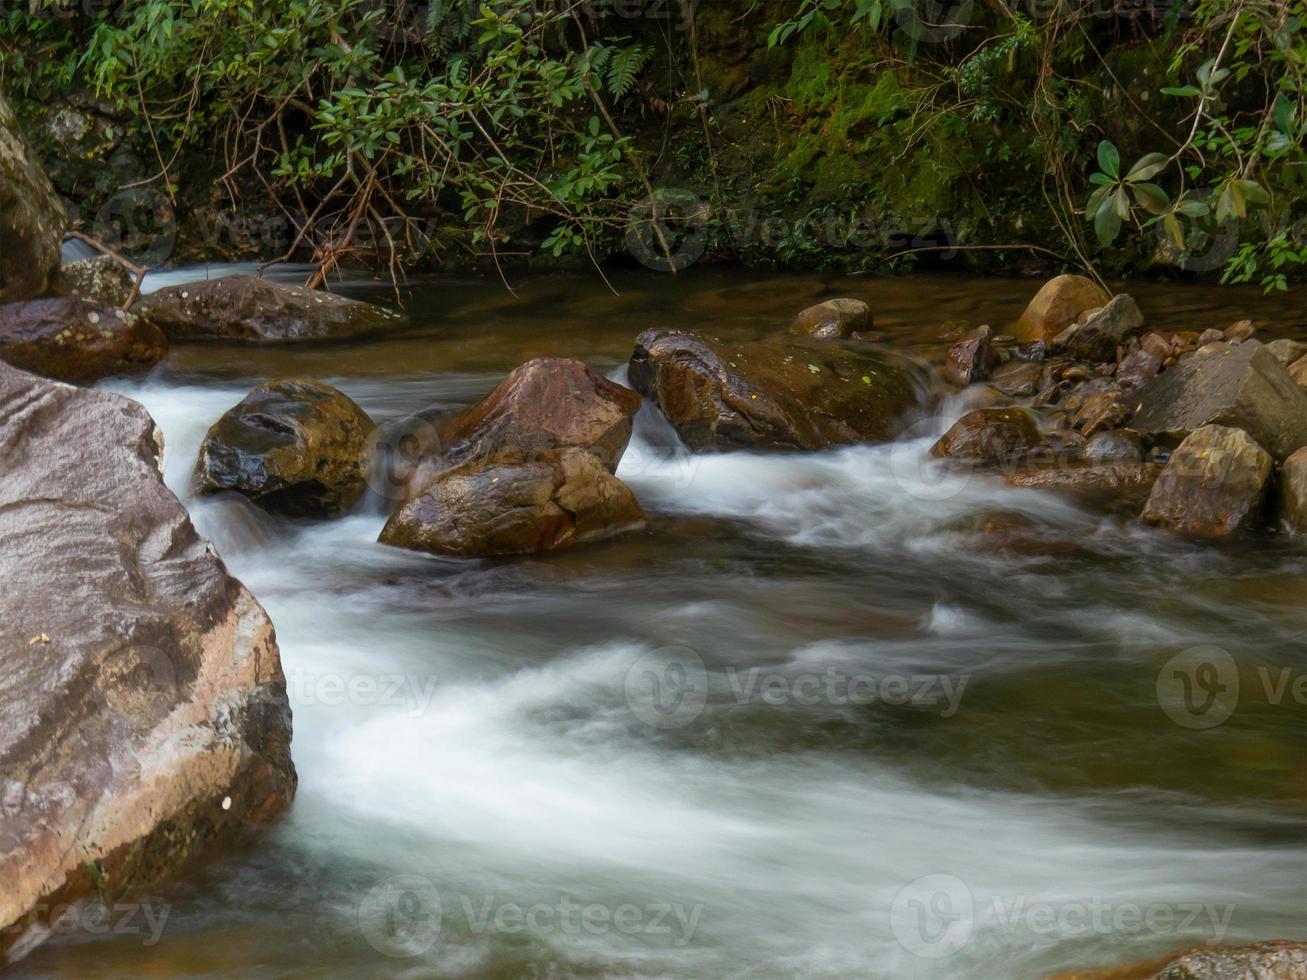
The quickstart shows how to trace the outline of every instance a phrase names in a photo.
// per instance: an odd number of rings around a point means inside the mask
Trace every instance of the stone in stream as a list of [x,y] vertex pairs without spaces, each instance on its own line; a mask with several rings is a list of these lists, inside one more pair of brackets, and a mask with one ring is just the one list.
[[1283,365],[1287,367],[1295,362],[1307,356],[1307,342],[1288,339],[1281,339],[1269,343],[1265,345],[1268,351]]
[[1278,460],[1307,444],[1307,391],[1295,384],[1289,372],[1266,347],[1253,340],[1239,344],[1211,344],[1188,356],[1141,389],[1130,399],[1137,406],[1130,420],[1130,427],[1162,444],[1174,446],[1198,428],[1211,424],[1242,429]]
[[994,371],[990,379],[990,384],[999,391],[1014,397],[1036,395],[1041,389],[1044,372],[1043,364],[1037,362],[1013,360]]
[[930,449],[932,457],[970,462],[982,465],[1000,465],[1021,459],[1044,440],[1028,412],[1019,408],[991,408],[971,411],[962,416]]
[[1196,430],[1184,440],[1171,456],[1153,488],[1141,515],[1143,521],[1183,532],[1195,537],[1213,539],[1227,537],[1255,525],[1259,519],[1273,465],[1272,457],[1243,430],[1219,425],[1209,425]]
[[135,288],[135,276],[113,257],[108,255],[100,255],[62,266],[55,289],[60,295],[74,297],[108,306],[124,307]]
[[1162,371],[1163,359],[1147,349],[1140,347],[1126,355],[1119,364],[1115,377],[1122,388],[1128,389],[1140,387],[1153,379]]
[[1221,947],[1205,946],[1126,966],[1085,970],[1061,974],[1049,980],[1307,980],[1307,944],[1284,941],[1268,941],[1240,947]]
[[982,325],[964,336],[950,348],[945,365],[945,372],[949,379],[960,386],[965,387],[976,381],[985,380],[997,362],[998,355],[993,346],[993,330],[987,325]]
[[1141,437],[1137,432],[1127,429],[1101,431],[1090,438],[1084,448],[1084,456],[1087,461],[1099,463],[1118,462],[1140,462],[1143,458],[1143,447]]
[[1100,362],[1115,360],[1117,348],[1143,327],[1144,318],[1133,298],[1127,294],[1117,294],[1104,306],[1082,321],[1078,320],[1055,337],[1051,346],[1078,360]]
[[51,382],[0,363],[0,555],[6,582],[0,593],[0,888],[0,960],[18,956],[47,935],[51,911],[97,895],[110,904],[174,875],[196,857],[247,839],[288,808],[297,784],[290,756],[291,716],[273,628],[260,606],[195,530],[183,506],[163,482],[159,468],[160,434],[144,407],[118,395]]
[[16,367],[69,383],[87,384],[111,375],[145,370],[157,364],[166,354],[167,341],[157,327],[124,310],[74,298],[54,297],[0,306],[0,359]]
[[369,460],[369,437],[376,426],[361,408],[343,393],[328,385],[305,379],[279,379],[255,387],[210,428],[200,448],[196,480],[200,493],[235,491],[268,510],[290,516],[331,517],[348,511],[366,491]]
[[14,116],[2,92],[0,92],[0,304],[30,299],[45,293],[54,283],[61,262],[61,245],[66,222],[63,208],[44,169],[19,133]]
[[1105,307],[1111,298],[1104,289],[1086,277],[1075,275],[1059,275],[1045,284],[1026,307],[1016,325],[1014,334],[1021,343],[1037,342],[1050,343],[1086,311]]
[[632,492],[595,455],[583,449],[561,448],[483,456],[443,472],[416,497],[405,502],[386,524],[379,539],[384,544],[451,557],[470,558],[534,554],[592,542],[644,526],[647,518]]
[[839,298],[826,301],[801,311],[790,324],[788,329],[790,334],[821,339],[847,338],[856,332],[871,330],[872,320],[869,306],[859,299]]
[[1135,512],[1145,503],[1162,470],[1162,466],[1154,463],[1115,461],[1076,466],[1026,470],[1008,475],[1007,482],[1017,487],[1060,491],[1097,505]]
[[1290,455],[1282,465],[1279,482],[1280,490],[1280,517],[1284,526],[1298,534],[1307,534],[1307,448],[1303,448]]
[[345,298],[324,291],[283,284],[250,276],[230,276],[164,288],[142,299],[134,308],[139,314],[157,324],[172,341],[217,341],[269,343],[346,340],[392,330],[406,323],[404,315],[375,305]]
[[1289,374],[1292,380],[1301,388],[1307,389],[1307,357],[1303,357],[1293,363],[1288,369]]
[[838,445],[892,439],[902,431],[921,403],[922,382],[918,368],[888,353],[846,348],[840,344],[768,341],[729,345],[691,333],[655,328],[639,335],[629,366],[630,379],[635,388],[656,404],[688,447],[696,451],[743,449],[778,450],[816,450]]

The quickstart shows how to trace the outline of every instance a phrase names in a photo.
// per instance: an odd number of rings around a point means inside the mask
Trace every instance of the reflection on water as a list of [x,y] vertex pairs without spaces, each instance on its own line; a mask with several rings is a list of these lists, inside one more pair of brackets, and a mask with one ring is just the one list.
[[[620,470],[652,515],[649,531],[569,553],[512,562],[449,562],[380,547],[381,501],[335,523],[285,523],[235,501],[188,501],[198,524],[269,610],[278,630],[294,711],[300,794],[291,816],[262,844],[149,897],[169,910],[161,941],[80,933],[53,941],[18,966],[21,977],[1038,977],[1084,964],[1125,962],[1214,939],[1307,938],[1301,912],[1307,893],[1307,709],[1277,684],[1307,672],[1307,552],[1280,541],[1214,550],[1085,512],[1055,497],[940,473],[924,458],[929,439],[798,456],[687,456],[646,412]],[[278,373],[310,374],[340,386],[379,420],[472,402],[526,357],[565,353],[618,373],[637,330],[660,322],[746,337],[775,329],[800,305],[840,292],[867,298],[895,345],[930,349],[961,321],[1001,323],[1016,317],[1031,284],[918,277],[904,280],[785,278],[754,283],[708,273],[679,280],[631,279],[616,298],[590,280],[537,280],[515,300],[483,283],[438,283],[412,295],[413,335],[342,348],[290,349],[179,348],[153,377],[109,386],[143,400],[166,432],[165,479],[184,498],[202,432],[252,384]],[[1277,299],[1244,309],[1232,293],[1138,288],[1152,321],[1201,329],[1251,314],[1281,335],[1305,335],[1300,311]],[[1200,644],[1229,652],[1239,698],[1219,727],[1195,726],[1170,687],[1173,657]]]

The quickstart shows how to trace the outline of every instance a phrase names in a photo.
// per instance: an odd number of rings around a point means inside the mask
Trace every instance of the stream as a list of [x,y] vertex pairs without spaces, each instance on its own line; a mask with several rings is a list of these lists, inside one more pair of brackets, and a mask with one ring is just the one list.
[[[292,705],[299,792],[292,812],[262,840],[142,899],[139,933],[57,935],[10,971],[15,977],[360,978],[1040,978],[1079,968],[1127,963],[1204,943],[1307,938],[1307,549],[1281,538],[1205,546],[978,475],[945,475],[926,459],[933,437],[964,410],[955,398],[900,442],[797,455],[688,455],[646,406],[619,471],[651,515],[650,530],[573,551],[514,561],[451,561],[376,544],[391,501],[375,491],[349,516],[329,523],[280,521],[241,501],[192,498],[190,476],[204,431],[254,384],[284,374],[310,375],[343,389],[389,432],[421,410],[471,405],[515,366],[537,355],[574,356],[620,381],[637,332],[661,323],[733,338],[763,337],[804,306],[838,294],[867,299],[891,345],[926,358],[968,325],[1011,323],[1038,284],[927,273],[898,279],[754,276],[709,270],[671,278],[626,274],[611,292],[597,276],[538,277],[509,294],[497,281],[450,279],[404,287],[415,327],[403,335],[339,347],[178,346],[151,376],[105,383],[148,407],[165,434],[165,480],[275,622]],[[1130,285],[1151,326],[1204,330],[1251,316],[1265,337],[1307,337],[1303,297],[1189,285]],[[384,302],[394,294],[358,282],[343,291]],[[204,275],[194,268],[153,277],[151,288]],[[1215,664],[1223,685],[1188,670],[1198,659]]]

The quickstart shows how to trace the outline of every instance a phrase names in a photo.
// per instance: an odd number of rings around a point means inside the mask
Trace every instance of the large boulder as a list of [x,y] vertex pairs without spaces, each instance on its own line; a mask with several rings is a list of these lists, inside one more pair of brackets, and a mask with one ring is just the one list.
[[111,255],[98,255],[93,257],[68,264],[60,270],[56,290],[61,295],[75,297],[108,306],[124,307],[132,296],[135,286],[135,276],[120,262]]
[[54,383],[0,364],[0,556],[6,575],[0,598],[0,888],[0,959],[19,955],[45,934],[52,910],[97,893],[110,903],[172,875],[197,855],[249,838],[289,806],[297,783],[290,755],[291,717],[273,628],[261,607],[225,567],[160,478],[160,433],[143,407],[118,395]]
[[1296,385],[1286,368],[1262,344],[1250,341],[1238,344],[1211,343],[1185,358],[1143,387],[1132,400],[1137,404],[1129,426],[1155,441],[1174,446],[1198,428],[1211,424],[1242,429],[1278,460],[1307,444],[1307,391]]
[[197,470],[198,489],[205,494],[231,490],[248,497],[263,508],[290,516],[329,517],[346,512],[366,491],[369,460],[369,437],[376,426],[363,410],[342,392],[328,385],[305,379],[280,379],[257,386],[210,428],[200,448]]
[[1144,318],[1134,299],[1127,294],[1118,294],[1100,309],[1068,327],[1054,338],[1053,347],[1071,357],[1084,361],[1107,362],[1115,360],[1117,350],[1130,337],[1138,333],[1144,325]]
[[466,558],[532,554],[587,543],[644,526],[645,514],[631,491],[595,455],[583,449],[567,448],[527,452],[513,451],[475,459],[442,473],[418,495],[405,503],[388,521],[380,536],[381,543],[440,555]]
[[1160,464],[1137,462],[1114,461],[1073,466],[1026,470],[1011,474],[1006,478],[1010,484],[1017,487],[1059,491],[1091,504],[1136,512],[1146,502],[1163,468]]
[[1015,335],[1021,342],[1038,342],[1050,343],[1063,331],[1074,323],[1085,311],[1106,306],[1111,298],[1104,289],[1086,277],[1074,275],[1060,275],[1047,282],[1029,303],[1016,324]]
[[1303,448],[1290,455],[1282,465],[1279,484],[1280,488],[1280,517],[1284,526],[1297,534],[1307,534],[1307,448]]
[[1273,465],[1272,457],[1243,430],[1224,426],[1210,425],[1199,429],[1186,438],[1171,456],[1153,488],[1141,515],[1145,522],[1170,528],[1201,538],[1224,538],[1255,525],[1260,515]]
[[1184,952],[1126,966],[1062,974],[1049,980],[1307,980],[1307,944],[1282,941],[1270,941],[1239,947],[1221,947],[1203,946]]
[[13,366],[59,380],[79,384],[90,383],[110,375],[145,370],[158,363],[166,355],[167,341],[157,327],[124,310],[76,298],[54,297],[0,306],[0,359]]
[[971,411],[962,416],[931,448],[931,455],[937,458],[964,461],[981,465],[999,465],[1023,458],[1044,440],[1029,413],[1019,408],[990,408]]
[[404,322],[403,315],[372,304],[352,300],[322,291],[283,284],[251,276],[232,276],[167,287],[147,296],[134,309],[159,326],[172,341],[291,342],[345,340],[393,329]]
[[0,91],[0,304],[38,297],[50,288],[59,270],[62,240],[66,221],[62,206],[37,158],[20,136],[12,111]]
[[835,445],[890,440],[901,432],[920,403],[921,387],[914,367],[887,354],[865,350],[849,350],[838,344],[771,341],[729,346],[691,333],[669,330],[647,330],[638,337],[628,370],[632,385],[660,408],[687,446],[696,451],[737,449],[816,450]]
[[847,298],[839,298],[826,301],[801,311],[789,325],[789,333],[800,336],[809,336],[820,339],[846,338],[857,332],[869,330],[872,324],[870,308],[864,301]]

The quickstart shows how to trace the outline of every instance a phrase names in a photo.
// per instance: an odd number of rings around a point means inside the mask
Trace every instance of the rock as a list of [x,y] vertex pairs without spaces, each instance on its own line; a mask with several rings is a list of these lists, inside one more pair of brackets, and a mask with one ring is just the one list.
[[0,364],[0,460],[0,555],[7,577],[0,595],[0,872],[0,958],[19,955],[44,936],[50,910],[98,894],[108,903],[156,884],[198,856],[247,839],[290,806],[297,779],[289,754],[291,712],[273,629],[263,610],[193,527],[184,508],[161,480],[159,432],[142,406],[115,394],[57,384]]
[[467,558],[531,554],[583,544],[645,526],[645,514],[629,488],[614,476],[595,455],[582,449],[564,448],[522,452],[509,452],[478,458],[443,472],[417,496],[404,503],[385,525],[379,540],[384,544],[442,555]]
[[1281,941],[1271,941],[1240,947],[1223,947],[1201,946],[1191,950],[1127,966],[1062,974],[1050,980],[1307,980],[1307,944]]
[[1014,360],[1004,365],[993,373],[989,383],[1000,391],[1011,396],[1031,396],[1040,391],[1045,367],[1039,363]]
[[1297,361],[1307,356],[1307,342],[1298,341],[1289,339],[1280,339],[1265,345],[1268,351],[1283,365],[1287,367]]
[[1192,354],[1142,388],[1137,395],[1137,408],[1129,424],[1137,431],[1174,446],[1196,429],[1209,424],[1241,428],[1278,460],[1307,443],[1307,391],[1295,384],[1289,373],[1263,345],[1251,342],[1235,345],[1211,345]]
[[1152,332],[1144,336],[1141,341],[1141,348],[1154,356],[1163,363],[1174,355],[1175,351],[1170,341],[1160,333]]
[[1134,388],[1141,387],[1160,373],[1162,369],[1162,359],[1142,347],[1126,355],[1121,362],[1115,374],[1118,383],[1124,388]]
[[1256,330],[1255,326],[1251,320],[1242,320],[1227,328],[1224,332],[1225,339],[1232,343],[1241,343],[1254,337]]
[[1280,516],[1284,526],[1299,534],[1307,534],[1307,447],[1296,451],[1287,458],[1282,465],[1279,482],[1280,490]]
[[1054,490],[1070,494],[1086,502],[1137,512],[1147,499],[1162,470],[1160,464],[1118,461],[1095,463],[1087,465],[1027,470],[1009,475],[1006,480],[1013,486],[1028,488]]
[[846,349],[836,344],[809,344],[796,341],[761,342],[732,347],[686,332],[651,329],[638,336],[628,371],[633,386],[656,404],[692,450],[752,449],[811,450],[864,441],[883,441],[898,436],[921,401],[922,380],[916,367],[885,352]]
[[1217,343],[1225,341],[1225,336],[1223,331],[1214,328],[1210,328],[1203,331],[1198,338],[1198,346],[1204,346],[1209,343]]
[[0,359],[16,367],[70,383],[86,384],[114,374],[145,370],[157,364],[166,354],[167,341],[155,326],[130,313],[77,298],[53,297],[0,306]]
[[1292,380],[1300,387],[1307,389],[1307,356],[1294,362],[1288,369],[1289,374]]
[[984,465],[997,465],[1021,458],[1042,442],[1042,438],[1029,413],[1019,408],[977,409],[964,415],[933,445],[930,452],[933,457],[968,461]]
[[1069,356],[1081,360],[1101,362],[1114,359],[1117,348],[1142,328],[1145,320],[1135,301],[1127,294],[1118,294],[1105,306],[1082,322],[1074,323],[1056,336],[1052,347],[1066,352]]
[[1084,449],[1084,455],[1087,460],[1094,462],[1137,462],[1143,460],[1143,449],[1141,437],[1138,433],[1128,429],[1099,432],[1089,439]]
[[346,395],[330,386],[306,379],[279,379],[255,387],[209,429],[200,449],[197,470],[197,485],[202,494],[234,490],[268,510],[292,516],[331,517],[349,510],[365,492],[369,461],[368,438],[375,426],[365,412]]
[[945,372],[952,381],[960,386],[965,387],[975,381],[984,380],[996,364],[999,357],[993,347],[993,333],[989,326],[983,325],[969,333],[951,347],[946,361]]
[[278,283],[250,276],[230,276],[164,288],[142,299],[135,309],[139,314],[157,324],[172,341],[203,341],[276,342],[345,340],[393,329],[405,322],[403,315],[374,305],[340,297],[331,293]]
[[62,206],[37,158],[21,137],[12,111],[0,91],[0,304],[27,300],[45,293],[54,282],[60,266],[62,241],[66,220]]
[[1104,290],[1090,279],[1075,275],[1061,275],[1047,282],[1032,299],[1019,319],[1014,331],[1018,341],[1051,343],[1054,338],[1069,326],[1085,311],[1106,306],[1111,298]]
[[1259,517],[1273,463],[1270,455],[1244,430],[1220,425],[1206,425],[1190,434],[1173,453],[1152,491],[1141,515],[1144,522],[1171,528],[1201,538],[1223,538],[1254,525]]
[[1072,421],[1073,427],[1078,428],[1087,439],[1099,432],[1117,427],[1125,420],[1129,413],[1128,409],[1121,403],[1122,392],[1118,390],[1107,390],[1087,397],[1077,411]]
[[124,307],[134,291],[135,277],[121,264],[110,255],[100,255],[64,266],[60,271],[56,288],[60,295],[74,297],[107,306]]
[[846,338],[857,332],[871,330],[872,318],[868,305],[859,299],[837,298],[812,306],[800,312],[789,326],[789,334],[807,336],[821,339]]

